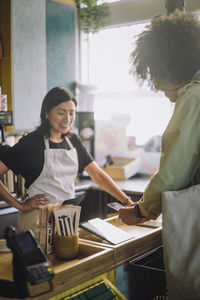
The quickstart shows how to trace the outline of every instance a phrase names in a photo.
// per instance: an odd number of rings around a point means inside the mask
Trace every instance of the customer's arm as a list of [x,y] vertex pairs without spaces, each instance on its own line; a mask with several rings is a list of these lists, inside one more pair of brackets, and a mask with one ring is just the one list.
[[163,191],[173,191],[186,188],[190,184],[200,165],[199,161],[200,137],[200,124],[199,120],[200,112],[200,98],[188,91],[176,104],[175,110],[171,120],[163,136],[162,143],[162,153],[159,171],[152,179],[150,183],[146,189],[142,198],[140,201],[139,207],[142,215],[149,216],[149,214],[153,214],[157,218],[161,212],[161,196]]
[[[168,126],[163,135],[162,142],[162,152],[159,171],[154,176],[147,187],[142,198],[139,202],[139,207],[140,215],[149,218],[157,218],[161,212],[161,198],[162,192],[179,190],[185,188],[189,185],[200,166],[200,155],[199,151],[200,147],[200,124],[199,120],[200,112],[200,96],[194,94],[189,91],[181,98],[177,101],[174,113],[170,121]],[[121,209],[118,216],[126,223],[130,225],[135,223],[140,219],[135,219],[134,209]],[[131,213],[133,217],[132,223],[131,224],[130,217]]]

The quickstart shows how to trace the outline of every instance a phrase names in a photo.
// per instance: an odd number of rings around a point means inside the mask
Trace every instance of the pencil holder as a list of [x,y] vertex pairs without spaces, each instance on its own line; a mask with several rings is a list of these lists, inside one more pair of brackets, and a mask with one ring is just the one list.
[[70,236],[63,236],[55,234],[55,256],[60,259],[71,259],[77,257],[79,252],[79,234]]

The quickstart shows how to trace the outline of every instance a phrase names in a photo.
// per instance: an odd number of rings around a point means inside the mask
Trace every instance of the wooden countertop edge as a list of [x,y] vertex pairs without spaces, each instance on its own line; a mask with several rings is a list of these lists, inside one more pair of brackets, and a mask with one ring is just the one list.
[[[111,270],[115,267],[114,258],[114,251],[111,249],[107,249],[100,255],[93,255],[93,260],[89,259],[84,260],[84,262],[81,267],[81,263],[71,267],[72,268],[65,269],[63,264],[62,268],[55,267],[54,269],[55,273],[55,277],[52,282],[55,290],[48,294],[48,298],[66,291],[94,278],[107,272]],[[38,300],[41,298],[37,298]]]
[[[130,240],[125,241],[121,244],[115,245],[110,245],[106,243],[92,241],[80,237],[80,242],[83,247],[83,256],[79,258],[80,260],[62,263],[58,261],[53,265],[55,276],[52,282],[54,290],[46,295],[49,298],[53,297],[92,279],[101,275],[146,252],[162,244],[162,227],[154,228],[148,233],[143,233]],[[35,298],[36,300],[48,299],[43,296]],[[88,257],[85,253],[89,253]],[[106,220],[111,220],[115,217]],[[4,298],[0,298],[0,300]]]

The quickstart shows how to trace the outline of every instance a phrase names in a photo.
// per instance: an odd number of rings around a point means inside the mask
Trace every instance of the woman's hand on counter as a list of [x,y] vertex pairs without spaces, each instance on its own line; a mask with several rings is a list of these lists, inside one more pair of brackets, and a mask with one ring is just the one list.
[[21,204],[20,210],[24,212],[30,211],[37,208],[41,205],[43,205],[47,204],[47,199],[46,199],[44,194],[38,194],[34,196],[30,198],[29,198],[23,202]]
[[128,199],[127,206],[130,207],[135,206],[135,202],[134,202],[130,199]]

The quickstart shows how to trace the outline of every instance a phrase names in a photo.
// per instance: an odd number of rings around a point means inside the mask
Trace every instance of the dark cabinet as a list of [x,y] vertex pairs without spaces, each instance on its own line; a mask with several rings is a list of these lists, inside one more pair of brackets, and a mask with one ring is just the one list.
[[[98,217],[103,219],[107,218],[108,214],[109,214],[114,212],[111,208],[107,207],[107,204],[117,200],[109,194],[106,192],[98,189],[94,189],[92,188],[87,191],[84,199],[81,204],[82,209],[81,210],[81,222],[84,221]],[[131,198],[134,202],[138,201],[141,198],[142,194],[129,193],[126,194],[131,197]]]
[[0,239],[4,238],[3,237],[4,232],[5,228],[11,225],[17,228],[17,221],[20,211],[13,207],[6,207],[8,208],[4,208],[0,209]]

